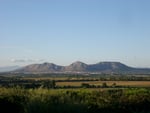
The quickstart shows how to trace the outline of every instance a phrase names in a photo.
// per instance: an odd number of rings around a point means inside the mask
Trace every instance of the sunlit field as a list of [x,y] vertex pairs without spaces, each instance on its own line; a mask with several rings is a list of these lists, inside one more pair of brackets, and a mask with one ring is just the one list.
[[81,86],[82,83],[86,83],[92,85],[97,85],[95,86],[102,85],[104,83],[105,83],[109,86],[111,86],[115,83],[117,85],[122,86],[126,86],[141,87],[150,87],[150,81],[90,81],[84,82],[82,81],[78,82],[80,81],[76,82],[57,82],[56,85],[59,86]]

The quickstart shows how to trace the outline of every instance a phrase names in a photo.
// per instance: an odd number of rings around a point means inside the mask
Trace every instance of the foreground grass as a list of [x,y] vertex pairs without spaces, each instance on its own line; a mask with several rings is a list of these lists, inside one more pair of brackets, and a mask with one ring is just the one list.
[[0,88],[0,113],[150,113],[150,90],[148,89],[143,88],[121,89],[110,89],[106,90],[98,89],[94,90],[84,89],[75,89],[77,90],[72,89],[66,90],[68,89],[49,89],[51,90],[41,88],[35,89],[26,89],[18,87],[14,87],[16,88]]

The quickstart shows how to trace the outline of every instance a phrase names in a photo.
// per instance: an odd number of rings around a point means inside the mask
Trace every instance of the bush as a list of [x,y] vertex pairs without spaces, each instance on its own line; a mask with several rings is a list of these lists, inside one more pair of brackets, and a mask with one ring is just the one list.
[[109,113],[111,110],[111,113],[149,113],[150,111],[150,90],[148,89],[109,89],[97,90],[81,89],[77,90],[69,89],[67,90],[63,89],[57,90],[59,89],[51,89],[51,90],[39,88],[40,89],[31,89],[29,90],[21,88],[0,88],[0,113]]
[[25,94],[28,93],[24,90],[18,87],[14,88],[10,88],[10,89],[1,88],[0,91],[0,113],[23,113],[25,112],[25,108],[24,106],[28,99],[28,96]]

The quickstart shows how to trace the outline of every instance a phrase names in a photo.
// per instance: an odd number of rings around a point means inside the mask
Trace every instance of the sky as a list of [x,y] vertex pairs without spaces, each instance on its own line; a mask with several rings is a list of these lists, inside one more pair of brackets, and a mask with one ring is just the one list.
[[150,67],[150,4],[150,0],[0,0],[0,66],[6,66],[19,65],[21,66],[30,64],[48,62],[55,63],[59,65],[68,65],[76,61],[80,61],[84,62],[88,64],[92,64],[104,61],[114,61],[121,62],[130,66],[139,67]]

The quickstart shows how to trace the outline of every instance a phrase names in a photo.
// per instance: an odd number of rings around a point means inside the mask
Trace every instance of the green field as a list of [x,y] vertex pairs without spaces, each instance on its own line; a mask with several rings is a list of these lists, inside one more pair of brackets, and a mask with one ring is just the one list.
[[58,76],[38,76],[40,77],[32,76],[0,76],[0,113],[150,113],[150,84],[149,77],[117,77],[107,76],[99,78],[97,76],[93,77],[80,77],[75,75],[75,76],[67,76],[62,77]]

